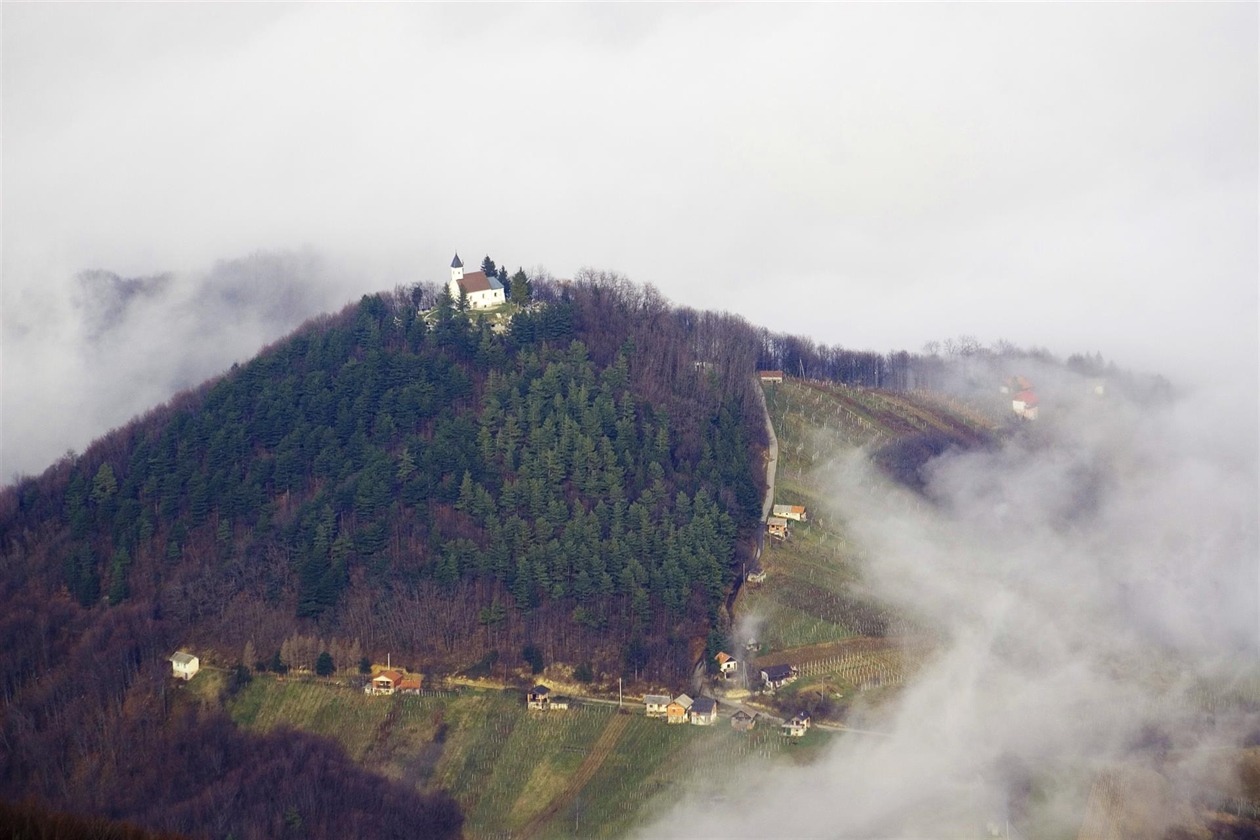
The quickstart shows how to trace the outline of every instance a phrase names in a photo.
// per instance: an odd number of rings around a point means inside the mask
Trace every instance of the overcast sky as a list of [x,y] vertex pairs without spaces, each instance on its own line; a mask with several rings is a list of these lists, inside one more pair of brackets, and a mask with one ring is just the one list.
[[[852,347],[888,350],[964,333],[1069,352],[1098,350],[1128,366],[1257,383],[1257,7],[1253,4],[437,5],[3,4],[4,480],[17,470],[33,472],[180,387],[250,354],[312,312],[403,281],[444,279],[454,249],[474,263],[487,253],[508,266],[544,266],[561,278],[589,265],[655,284],[676,303],[734,311],[766,326]],[[314,254],[331,266],[309,281],[290,322],[215,309],[183,340],[157,312],[116,335],[110,353],[83,341],[89,306],[74,275],[96,267],[132,277],[173,270],[185,319],[202,312],[197,291],[216,262],[260,251]],[[168,359],[184,379],[154,367]],[[142,357],[149,373],[126,368]]]

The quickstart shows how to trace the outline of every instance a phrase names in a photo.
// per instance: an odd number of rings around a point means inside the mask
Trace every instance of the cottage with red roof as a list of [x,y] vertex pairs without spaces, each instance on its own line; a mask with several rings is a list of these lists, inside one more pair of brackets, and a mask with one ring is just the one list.
[[1035,420],[1037,417],[1039,400],[1035,392],[1030,389],[1027,389],[1016,393],[1012,400],[1012,409],[1016,415],[1028,420]]
[[371,695],[392,695],[398,688],[403,679],[403,673],[397,670],[385,670],[376,675],[364,688],[365,693]]
[[452,298],[458,301],[461,291],[466,295],[468,309],[486,309],[504,304],[506,299],[503,285],[494,277],[489,277],[482,271],[465,272],[462,261],[456,252],[451,265],[451,279],[448,286]]

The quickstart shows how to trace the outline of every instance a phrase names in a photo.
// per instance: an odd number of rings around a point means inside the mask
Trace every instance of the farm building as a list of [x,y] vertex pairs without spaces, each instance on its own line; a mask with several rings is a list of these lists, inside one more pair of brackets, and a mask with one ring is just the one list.
[[777,504],[773,506],[773,516],[798,521],[807,521],[807,512],[805,506],[791,505],[781,505]]
[[399,683],[396,690],[400,693],[405,694],[419,694],[421,689],[422,684],[421,679],[414,677],[402,679]]
[[550,704],[550,688],[540,684],[535,686],[527,693],[527,708],[532,709],[544,710],[548,708]]
[[694,725],[712,725],[717,719],[717,702],[711,697],[700,697],[694,701],[689,711],[690,723]]
[[758,372],[759,378],[762,383],[783,383],[784,375],[781,370],[766,370]]
[[670,701],[670,697],[666,695],[646,695],[644,699],[647,717],[666,717]]
[[739,662],[729,654],[720,651],[715,657],[720,672],[725,679],[730,679],[737,674]]
[[756,716],[750,715],[742,710],[737,710],[733,715],[731,719],[731,726],[738,731],[750,731],[756,726]]
[[789,720],[784,722],[781,727],[784,735],[788,737],[803,737],[806,732],[810,727],[811,719],[807,713],[801,712]]
[[771,537],[782,539],[787,538],[788,528],[788,523],[786,519],[781,517],[770,517],[767,521],[767,531]]
[[1037,395],[1031,390],[1024,390],[1016,394],[1012,400],[1012,409],[1016,415],[1028,420],[1033,420],[1037,419],[1039,401]]
[[764,688],[769,691],[773,691],[794,681],[797,675],[796,669],[787,664],[766,666],[760,672]]
[[764,582],[766,578],[766,573],[764,569],[759,566],[748,572],[746,575],[746,580],[750,583],[758,584]]
[[403,674],[396,670],[387,670],[379,673],[364,687],[364,693],[376,696],[386,696],[394,694],[403,680]]
[[668,724],[685,723],[688,719],[688,714],[693,704],[693,700],[686,694],[681,694],[668,704],[666,718]]
[[174,676],[186,680],[190,680],[199,670],[199,658],[193,655],[183,651],[179,651],[172,656],[169,661],[171,662]]
[[505,303],[505,293],[503,285],[494,277],[489,277],[482,271],[465,272],[457,252],[451,264],[451,277],[448,288],[452,298],[458,301],[461,291],[466,295],[467,304],[469,309],[482,309],[495,307]]

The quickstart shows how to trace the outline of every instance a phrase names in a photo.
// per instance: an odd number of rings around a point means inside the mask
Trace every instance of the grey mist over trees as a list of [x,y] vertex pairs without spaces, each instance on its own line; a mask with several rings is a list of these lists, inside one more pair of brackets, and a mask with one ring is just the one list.
[[[929,464],[922,496],[888,482],[862,454],[838,452],[832,467],[832,514],[842,514],[864,553],[863,579],[871,594],[913,619],[942,649],[910,683],[893,711],[890,737],[847,735],[819,765],[731,781],[746,795],[731,796],[721,810],[690,802],[642,836],[770,836],[789,813],[794,837],[972,836],[979,818],[1029,817],[1050,835],[1075,836],[1093,775],[1115,762],[1164,772],[1178,795],[1192,797],[1222,760],[1211,748],[1249,742],[1260,723],[1255,713],[1219,712],[1241,663],[1255,663],[1257,648],[1257,475],[1254,459],[1236,455],[1254,451],[1255,422],[1214,426],[1211,417],[1228,417],[1229,393],[1141,406],[1113,397],[1096,400],[1080,389],[999,448],[947,454]],[[1150,821],[1151,836],[1160,836],[1175,820],[1170,803],[1146,799],[1130,804]],[[1033,780],[1044,800],[1030,804]]]
[[257,253],[244,258],[218,261],[208,270],[126,278],[100,269],[77,273],[68,289],[60,289],[53,277],[44,285],[23,290],[6,309],[4,322],[5,366],[0,482],[8,483],[16,472],[39,473],[68,449],[82,450],[90,441],[148,409],[254,355],[262,347],[319,313],[344,305],[345,276],[312,251]]

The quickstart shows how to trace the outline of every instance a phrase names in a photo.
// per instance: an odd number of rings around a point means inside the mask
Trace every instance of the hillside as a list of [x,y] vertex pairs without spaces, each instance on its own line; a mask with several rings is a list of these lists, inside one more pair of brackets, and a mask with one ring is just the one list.
[[[912,484],[919,464],[948,445],[983,445],[989,425],[959,404],[907,388],[950,376],[944,358],[850,352],[767,333],[729,315],[671,308],[656,292],[608,275],[588,274],[569,284],[535,283],[533,297],[488,313],[463,311],[449,298],[414,288],[374,296],[307,325],[252,359],[0,494],[0,684],[4,692],[0,794],[167,831],[192,831],[210,822],[239,836],[267,836],[299,821],[311,836],[343,836],[354,825],[384,832],[408,819],[434,836],[509,824],[549,833],[596,799],[606,765],[626,779],[644,771],[637,757],[660,749],[660,762],[708,767],[710,752],[682,736],[660,736],[575,715],[573,731],[523,733],[522,755],[575,736],[574,752],[607,750],[608,765],[548,755],[549,776],[482,804],[481,793],[524,777],[482,778],[490,765],[453,769],[475,730],[425,729],[397,741],[399,715],[419,700],[363,706],[361,694],[287,705],[289,685],[260,674],[329,671],[331,680],[352,683],[363,664],[390,658],[429,679],[465,673],[520,685],[537,678],[583,683],[589,690],[681,688],[755,617],[763,662],[789,661],[820,677],[785,692],[781,704],[813,703],[897,683],[925,651],[904,642],[914,629],[862,595],[844,529],[810,470],[835,446],[864,445],[889,472]],[[845,383],[793,382],[766,394],[782,449],[777,501],[809,505],[816,515],[759,557],[770,577],[758,587],[736,587],[741,571],[758,561],[765,420],[753,372],[769,365],[820,371]],[[167,657],[180,647],[196,651],[211,674],[261,675],[227,703],[172,687]],[[770,755],[772,739],[735,741],[724,731],[717,754]],[[682,783],[659,788],[658,775],[643,775],[635,803],[688,788]],[[491,711],[505,722],[489,741],[497,745],[528,717]],[[610,805],[601,825],[626,826],[639,812]],[[439,713],[477,717],[461,695]],[[484,696],[489,711],[518,699]],[[183,750],[182,743],[218,743],[215,750]],[[212,817],[234,796],[231,818]]]
[[[33,795],[74,811],[126,818],[163,830],[190,830],[207,802],[189,802],[205,756],[187,755],[186,783],[161,793],[144,782],[184,732],[234,743],[215,714],[170,707],[166,657],[182,646],[208,661],[260,669],[312,668],[318,653],[335,653],[334,670],[353,674],[361,659],[391,654],[437,674],[499,659],[512,670],[567,662],[603,678],[679,679],[703,653],[735,575],[737,546],[750,542],[760,494],[751,468],[761,433],[749,384],[754,342],[708,342],[706,365],[696,365],[696,336],[727,325],[747,337],[753,332],[739,319],[709,315],[690,328],[651,291],[597,279],[562,289],[538,288],[535,303],[514,313],[508,326],[456,308],[448,297],[422,314],[414,290],[378,295],[306,326],[220,378],[174,400],[0,495],[0,631],[7,651],[0,676],[6,699],[0,787],[8,797]],[[229,766],[253,750],[337,751],[281,736],[243,739]],[[330,803],[305,809],[308,828],[323,836],[341,836]],[[346,764],[336,769],[347,797],[367,795],[374,777]],[[237,829],[263,824],[243,802]],[[144,799],[121,795],[115,785],[128,777]],[[411,793],[400,793],[418,815],[431,806]],[[353,801],[336,812],[357,819]]]
[[743,585],[734,606],[736,632],[731,641],[734,648],[757,646],[746,651],[751,672],[770,665],[789,664],[799,669],[803,678],[777,693],[775,706],[789,712],[799,707],[842,721],[855,700],[882,702],[912,673],[917,662],[931,653],[931,645],[912,624],[863,591],[860,550],[846,534],[842,512],[831,506],[826,467],[861,448],[891,475],[914,486],[916,469],[926,453],[937,454],[948,447],[965,448],[989,445],[998,425],[957,399],[926,392],[899,392],[791,378],[764,386],[767,409],[779,443],[774,502],[805,507],[807,520],[790,523],[787,540],[767,538],[758,563],[766,580]]
[[599,670],[618,671],[631,641],[653,648],[652,668],[687,669],[695,655],[685,640],[702,637],[728,586],[737,528],[748,524],[758,494],[748,465],[753,454],[737,397],[703,381],[688,394],[640,368],[628,329],[597,361],[582,341],[581,306],[566,300],[517,314],[506,334],[445,304],[423,319],[406,298],[377,296],[296,334],[225,377],[118,432],[19,492],[12,522],[33,527],[19,542],[47,587],[62,584],[82,607],[152,601],[186,628],[185,640],[231,660],[249,642],[265,657],[312,619],[323,638],[360,643],[364,653],[391,650],[457,666],[478,660],[488,641],[507,650],[532,642],[543,646],[548,660],[591,661]]

